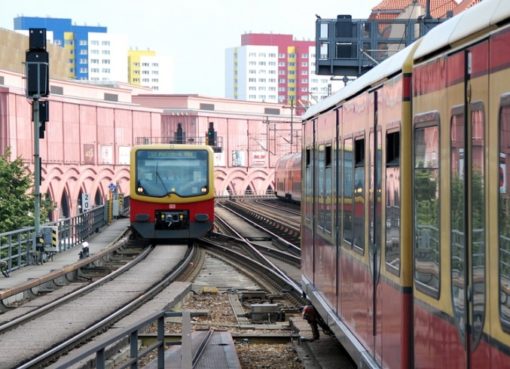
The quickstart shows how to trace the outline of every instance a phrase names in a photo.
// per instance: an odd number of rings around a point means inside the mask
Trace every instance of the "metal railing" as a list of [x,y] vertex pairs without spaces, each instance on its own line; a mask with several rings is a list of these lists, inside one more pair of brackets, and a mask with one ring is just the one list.
[[[129,340],[129,358],[123,362],[120,368],[137,368],[140,360],[157,349],[157,368],[165,368],[165,346],[164,342],[165,330],[165,326],[164,321],[165,317],[183,317],[183,326],[185,320],[189,321],[191,315],[189,311],[181,312],[174,312],[160,311],[151,314],[146,318],[122,330],[112,337],[101,340],[91,348],[74,355],[71,353],[67,359],[63,363],[53,366],[52,369],[60,369],[67,368],[95,354],[95,367],[99,369],[106,369],[107,354],[106,354],[108,347],[127,339]],[[138,339],[139,333],[152,324],[155,324],[157,333],[156,343],[139,350]],[[184,349],[191,350],[191,346]]]

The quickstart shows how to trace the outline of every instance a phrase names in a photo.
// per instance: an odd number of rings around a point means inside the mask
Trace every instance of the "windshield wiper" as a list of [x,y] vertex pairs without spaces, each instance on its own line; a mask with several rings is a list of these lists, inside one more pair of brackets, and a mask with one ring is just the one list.
[[168,190],[165,185],[165,183],[159,173],[158,167],[159,163],[157,161],[156,164],[156,175],[158,179],[159,179],[165,195],[168,194]]

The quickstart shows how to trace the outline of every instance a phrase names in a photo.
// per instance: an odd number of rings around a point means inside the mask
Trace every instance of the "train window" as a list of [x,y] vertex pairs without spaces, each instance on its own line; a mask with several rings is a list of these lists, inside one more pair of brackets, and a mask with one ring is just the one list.
[[[457,322],[461,322],[464,315],[465,275],[466,269],[465,249],[464,246],[466,237],[465,228],[465,201],[464,196],[466,189],[466,185],[464,177],[464,155],[465,151],[464,118],[464,106],[460,106],[458,109],[454,109],[451,120],[450,161],[450,169],[451,181],[450,185],[451,227],[450,235],[451,243],[451,270],[452,298],[454,310]],[[465,335],[465,324],[459,324],[460,334],[464,340]]]
[[304,212],[305,220],[308,224],[312,221],[313,213],[313,206],[310,202],[313,194],[313,169],[311,165],[311,149],[307,148],[305,152],[306,158],[305,174],[304,181],[304,185],[305,183],[303,194],[304,200],[301,205],[304,207]]
[[400,159],[400,132],[391,132],[386,135],[386,167],[385,171],[386,183],[386,204],[385,255],[386,269],[395,275],[400,275],[400,198],[401,194],[400,181],[400,169],[399,165]]
[[354,176],[354,184],[353,215],[353,247],[364,254],[365,234],[364,224],[365,216],[365,196],[364,198],[365,188],[365,138],[355,139],[355,153]]
[[498,185],[498,191],[499,195],[498,204],[498,211],[499,259],[499,271],[500,321],[504,331],[510,334],[510,198],[509,171],[506,162],[510,155],[510,95],[503,97],[499,117],[499,163],[498,174],[499,178]]
[[486,279],[485,272],[485,257],[486,252],[485,233],[486,226],[485,219],[486,198],[485,193],[485,134],[484,130],[485,124],[485,113],[483,105],[480,101],[471,105],[471,200],[471,238],[472,242],[471,251],[471,278],[473,286],[473,303],[472,318],[473,322],[472,333],[472,347],[476,346],[480,339],[482,334],[485,317],[485,283]]
[[400,132],[393,132],[387,134],[386,141],[386,166],[388,167],[399,166],[400,158]]
[[333,176],[333,171],[331,159],[332,159],[332,147],[333,146],[329,145],[324,147],[324,181],[323,196],[324,202],[323,223],[323,227],[327,234],[330,235],[332,231],[332,204],[333,198],[332,194]]
[[417,289],[435,298],[439,298],[440,276],[440,220],[439,197],[440,193],[439,184],[439,114],[433,113],[415,117],[414,146],[414,240],[414,258],[415,263],[414,272]]
[[331,167],[332,159],[332,147],[330,146],[326,146],[325,149],[325,166],[327,167]]
[[343,216],[343,238],[346,242],[348,244],[352,246],[353,236],[353,218],[352,220],[353,213],[352,209],[353,197],[353,139],[346,139],[344,140],[343,163],[343,194],[342,198]]

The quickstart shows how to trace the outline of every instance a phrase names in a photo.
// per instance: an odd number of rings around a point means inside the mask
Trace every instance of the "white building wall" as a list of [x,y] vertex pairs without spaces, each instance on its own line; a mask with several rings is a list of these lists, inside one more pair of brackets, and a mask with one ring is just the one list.
[[[236,98],[240,100],[273,102],[278,103],[278,48],[274,46],[247,45],[241,47],[226,49],[226,86],[225,93],[227,98]],[[237,50],[237,68],[235,68],[236,52]],[[237,78],[237,91],[235,88]]]
[[116,35],[108,33],[93,33],[89,33],[88,50],[88,66],[89,80],[94,81],[109,81],[128,82],[128,43],[127,36],[121,35]]
[[167,56],[157,56],[141,56],[140,61],[140,85],[151,88],[153,92],[162,93],[171,93],[173,89],[173,63],[171,58]]

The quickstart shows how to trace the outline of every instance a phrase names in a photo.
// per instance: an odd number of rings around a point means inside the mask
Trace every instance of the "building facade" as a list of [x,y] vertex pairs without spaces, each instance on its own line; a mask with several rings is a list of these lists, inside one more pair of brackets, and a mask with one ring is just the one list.
[[72,20],[68,18],[30,17],[21,16],[14,18],[14,30],[19,31],[26,31],[32,28],[45,28],[53,33],[53,42],[57,45],[61,46],[67,51],[68,71],[68,78],[83,80],[89,80],[88,62],[89,44],[89,33],[107,33],[107,27],[97,26],[80,26],[72,24]]
[[[107,33],[89,33],[88,48],[88,58],[79,61],[88,60],[88,79],[91,81],[107,81],[128,82],[128,71],[127,58],[128,42],[127,37],[122,35],[115,35]],[[87,66],[80,64],[80,73],[82,68],[84,73]]]
[[128,82],[133,85],[147,87],[153,91],[159,93],[170,93],[173,85],[172,78],[172,70],[173,70],[171,58],[166,56],[157,55],[156,51],[152,50],[136,50],[130,49],[128,55]]
[[226,84],[225,93],[227,98],[252,101],[263,101],[284,104],[295,107],[297,112],[302,111],[311,104],[315,103],[326,97],[339,86],[327,76],[315,76],[315,41],[299,41],[294,39],[292,35],[282,34],[263,34],[251,33],[242,35],[241,40],[241,46],[226,49]]

